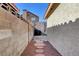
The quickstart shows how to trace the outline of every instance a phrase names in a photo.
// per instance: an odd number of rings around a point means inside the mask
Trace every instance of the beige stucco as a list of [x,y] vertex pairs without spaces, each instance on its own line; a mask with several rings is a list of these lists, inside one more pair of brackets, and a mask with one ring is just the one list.
[[69,20],[75,21],[76,18],[79,17],[78,14],[79,16],[79,4],[77,3],[78,4],[73,3],[75,4],[70,3],[72,4],[65,3],[61,3],[63,4],[60,4],[57,8],[47,20],[47,27],[55,26],[56,25],[66,22],[67,22],[68,24]]
[[45,26],[43,22],[36,22],[35,28],[43,32],[44,33]]
[[[47,20],[46,18],[47,22],[47,32],[48,40],[61,54],[62,55],[70,56],[68,55],[73,56],[71,55],[76,56],[74,55],[78,56],[79,54],[79,21],[77,21],[75,22],[76,19],[79,20],[79,4],[75,3],[74,4],[70,3],[69,4],[67,3],[62,3],[64,4],[61,3],[57,8]],[[69,23],[70,19],[72,21],[74,21]]]

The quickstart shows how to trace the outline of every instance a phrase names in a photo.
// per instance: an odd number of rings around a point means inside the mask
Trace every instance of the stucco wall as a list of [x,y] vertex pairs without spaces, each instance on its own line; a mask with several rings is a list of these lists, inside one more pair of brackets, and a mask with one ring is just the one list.
[[45,27],[43,26],[45,26],[44,23],[40,22],[37,22],[35,26],[35,28],[43,32],[44,32]]
[[[79,55],[79,18],[78,20],[79,16],[79,4],[60,4],[59,6],[54,12],[47,20],[48,25],[47,23],[48,29],[47,30],[48,38],[49,42],[63,55]],[[74,21],[69,23],[68,23],[70,20]],[[77,21],[74,20],[78,19],[77,20]],[[67,22],[67,23],[63,23],[66,22]]]
[[60,4],[52,14],[47,20],[47,27],[51,27],[62,23],[67,22],[67,24],[70,20],[75,21],[75,19],[79,17],[79,4],[77,3],[63,3],[61,4]]
[[[24,49],[27,45],[29,40],[30,40],[32,39],[28,39],[28,23],[27,23],[13,15],[0,7],[0,55],[20,55],[23,51]],[[32,30],[30,31],[33,32],[32,29],[33,31],[33,27],[29,29]],[[30,37],[32,38],[32,34]]]

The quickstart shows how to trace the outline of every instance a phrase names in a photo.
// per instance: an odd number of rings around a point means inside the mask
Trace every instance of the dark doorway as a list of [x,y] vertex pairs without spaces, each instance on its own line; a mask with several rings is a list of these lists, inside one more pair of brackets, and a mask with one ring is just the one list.
[[42,32],[40,30],[36,29],[34,29],[34,36],[38,36],[42,34]]

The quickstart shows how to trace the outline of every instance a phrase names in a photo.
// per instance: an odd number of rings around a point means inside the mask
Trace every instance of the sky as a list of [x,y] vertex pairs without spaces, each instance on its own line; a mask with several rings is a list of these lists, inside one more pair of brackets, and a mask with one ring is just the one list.
[[39,15],[39,20],[42,21],[46,20],[44,18],[44,17],[46,10],[48,6],[48,3],[16,3],[16,5],[20,10],[20,14],[22,14],[24,9],[25,9],[37,15],[38,17]]

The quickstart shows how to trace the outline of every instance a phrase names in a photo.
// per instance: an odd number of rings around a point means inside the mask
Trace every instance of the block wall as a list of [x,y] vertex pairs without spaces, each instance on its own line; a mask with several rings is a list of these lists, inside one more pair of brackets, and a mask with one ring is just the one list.
[[[22,20],[13,15],[9,12],[0,7],[0,55],[20,55],[28,44],[28,41],[31,40],[33,36],[31,35],[30,34],[30,39],[28,39],[28,32],[29,34],[28,30],[28,26],[29,24],[26,22],[25,22]],[[30,27],[31,32],[32,33],[33,33],[33,27],[31,25],[29,26],[31,27],[32,27],[31,29]]]

